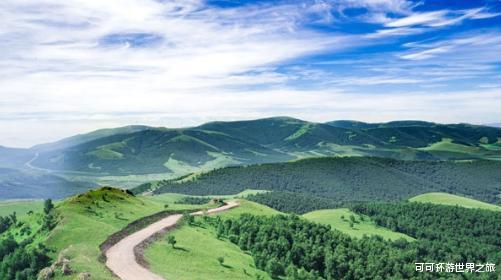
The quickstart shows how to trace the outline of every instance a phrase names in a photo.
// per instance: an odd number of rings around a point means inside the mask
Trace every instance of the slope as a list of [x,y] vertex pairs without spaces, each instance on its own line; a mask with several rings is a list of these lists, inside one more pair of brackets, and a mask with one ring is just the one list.
[[[53,259],[67,258],[73,273],[69,275],[63,275],[58,270],[55,279],[74,279],[78,273],[90,273],[93,279],[112,279],[112,275],[101,260],[100,246],[109,236],[122,229],[132,222],[143,217],[166,210],[163,202],[152,200],[146,197],[135,197],[122,190],[108,187],[105,187],[77,195],[61,202],[56,208],[60,221],[45,242],[46,246],[54,250]],[[196,206],[177,204],[173,204],[168,206],[168,211],[175,211],[193,209],[201,206]]]
[[[419,121],[398,121],[386,123],[372,124],[349,121],[337,121],[324,124],[311,122],[285,117],[276,117],[256,120],[225,122],[212,122],[196,127],[177,129],[155,128],[140,126],[134,126],[98,131],[66,139],[52,144],[36,146],[31,152],[36,152],[40,155],[31,164],[36,167],[63,172],[73,171],[104,176],[112,175],[163,174],[181,175],[199,170],[207,170],[224,166],[286,161],[299,158],[322,156],[374,156],[410,160],[475,159],[479,158],[496,159],[501,158],[501,128],[463,124],[444,125]],[[447,141],[457,146],[453,152],[436,149],[438,142]]]
[[333,198],[337,201],[392,201],[406,199],[419,194],[434,191],[442,191],[467,195],[491,203],[499,203],[500,199],[498,195],[501,190],[501,162],[480,160],[474,161],[402,161],[390,159],[378,158],[349,157],[345,158],[330,158],[326,157],[301,160],[287,163],[266,164],[238,167],[228,167],[189,177],[190,179],[158,181],[137,187],[134,192],[142,192],[154,188],[153,193],[158,194],[166,192],[172,192],[196,195],[223,194],[234,194],[249,188],[265,190],[305,193],[316,196]]
[[497,211],[501,211],[501,207],[473,199],[447,193],[440,193],[435,192],[431,193],[427,193],[416,196],[409,199],[409,201],[413,202],[428,203],[440,204],[445,205],[459,206],[469,208],[476,208]]
[[206,165],[211,168],[211,163],[215,162],[217,167],[222,166],[217,163],[222,158],[228,158],[221,164],[230,164],[281,161],[291,159],[292,157],[221,133],[191,129],[181,130],[159,129],[150,129],[128,134],[119,134],[97,139],[86,143],[61,150],[42,152],[33,165],[61,171],[81,171],[99,174],[113,174],[117,175],[159,173],[171,173],[181,166],[197,168]]
[[383,227],[378,226],[368,217],[363,215],[359,215],[346,208],[341,208],[339,209],[333,209],[319,210],[307,213],[301,216],[308,220],[319,223],[331,226],[332,229],[336,229],[353,237],[360,238],[364,236],[377,235],[389,240],[396,240],[400,238],[403,238],[409,241],[415,240],[413,238],[401,233],[395,232]]
[[[203,217],[196,217],[194,222],[185,224],[167,234],[175,237],[176,245],[171,247],[166,238],[154,243],[145,251],[145,257],[152,271],[168,279],[270,279],[267,273],[256,268],[252,257],[237,246],[226,240],[219,238],[213,228],[206,226]],[[265,206],[245,200],[239,200],[239,206],[217,215],[224,219],[234,219],[245,213],[255,215],[268,216],[280,213]],[[223,257],[223,263],[219,263],[219,257]]]

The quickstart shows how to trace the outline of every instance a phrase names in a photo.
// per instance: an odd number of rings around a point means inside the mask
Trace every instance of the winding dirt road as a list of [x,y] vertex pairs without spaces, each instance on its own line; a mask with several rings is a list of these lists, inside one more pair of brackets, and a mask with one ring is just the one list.
[[[134,248],[158,232],[176,225],[178,221],[182,218],[182,214],[175,214],[167,217],[152,224],[147,227],[128,236],[123,239],[106,251],[106,258],[107,256],[106,266],[118,277],[123,280],[165,280],[165,279],[155,274],[139,264],[136,260],[134,252]],[[214,214],[228,210],[239,205],[236,201],[231,201],[221,207],[208,210],[206,214]],[[204,211],[199,211],[197,212],[191,213],[191,215],[203,215]]]

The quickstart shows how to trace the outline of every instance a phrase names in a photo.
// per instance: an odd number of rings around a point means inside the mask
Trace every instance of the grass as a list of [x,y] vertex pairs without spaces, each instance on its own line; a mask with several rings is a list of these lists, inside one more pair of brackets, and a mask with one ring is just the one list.
[[452,140],[453,139],[445,138],[438,142],[434,143],[426,147],[417,149],[423,151],[432,152],[458,154],[472,155],[477,156],[482,156],[486,153],[485,149],[479,147],[469,146],[453,143]]
[[278,214],[282,213],[267,206],[250,201],[242,199],[238,200],[240,204],[239,206],[228,211],[220,214],[219,215],[224,218],[237,218],[241,215],[245,213],[256,215],[264,215],[269,216]]
[[[184,225],[170,233],[175,236],[177,243],[175,248],[168,244],[165,238],[158,242],[156,242],[145,251],[145,258],[149,262],[151,270],[167,279],[205,279],[209,280],[214,279],[255,279],[260,276],[264,279],[270,279],[268,275],[254,266],[254,262],[251,256],[241,251],[239,247],[231,242],[217,239],[213,230],[201,227]],[[279,214],[280,212],[266,206],[253,202],[242,199],[239,199],[240,206],[219,214],[222,218],[235,218],[244,213],[256,215],[270,215]],[[251,190],[246,190],[238,195],[255,193],[261,191]],[[223,257],[224,261],[223,265],[219,264],[218,257]]]
[[[268,275],[264,272],[255,268],[253,260],[251,256],[244,253],[237,245],[233,244],[228,241],[218,240],[215,235],[211,230],[205,228],[185,225],[169,234],[174,235],[177,242],[175,248],[168,244],[165,237],[162,241],[155,243],[146,250],[145,256],[150,265],[151,270],[167,279],[190,280],[202,279],[207,280],[232,279],[256,279],[258,274],[264,279],[270,279]],[[223,265],[218,262],[219,256],[224,258]]]
[[413,197],[408,200],[412,202],[431,203],[447,205],[459,206],[469,208],[475,208],[491,210],[496,211],[501,211],[501,207],[495,205],[472,199],[464,197],[446,193],[432,192],[434,193],[428,193],[420,195]]
[[[378,235],[389,240],[395,240],[400,238],[404,238],[410,241],[415,239],[404,234],[392,231],[386,228],[378,226],[368,217],[364,216],[362,222],[361,216],[353,212],[346,208],[342,208],[338,209],[332,209],[315,211],[304,214],[303,217],[311,221],[323,224],[330,225],[332,229],[335,229],[356,238],[360,238],[366,235]],[[351,214],[355,218],[356,222],[350,228],[350,218]]]
[[14,211],[18,217],[25,216],[29,210],[30,211],[37,212],[42,211],[43,207],[43,201],[41,200],[28,200],[24,201],[6,201],[0,202],[0,216],[6,216],[12,214]]
[[[107,237],[123,228],[128,224],[135,220],[164,210],[164,204],[147,197],[133,197],[118,189],[102,188],[73,197],[58,204],[56,210],[59,214],[61,219],[56,228],[52,231],[45,244],[70,260],[70,266],[76,273],[69,276],[64,276],[58,273],[54,279],[74,279],[77,272],[87,272],[91,274],[93,279],[113,279],[112,275],[105,267],[104,263],[100,261],[101,252],[98,246],[107,239]],[[167,209],[172,210],[185,209],[186,206],[173,204]],[[54,259],[58,257],[56,252],[53,257]]]
[[291,135],[286,138],[285,137],[285,141],[290,141],[295,140],[306,134],[313,128],[313,124],[309,123],[305,123],[307,124],[302,125],[298,130]]
[[[184,197],[188,197],[192,195],[188,195],[176,193],[163,193],[165,194],[155,195],[150,197],[152,200],[160,202],[165,204],[169,204],[175,203],[180,200]],[[231,195],[220,195],[198,196],[192,196],[195,197],[205,197],[216,198],[227,199],[244,198],[250,195],[267,192],[269,191],[264,190],[259,190],[247,189],[237,194]]]
[[206,162],[199,166],[193,166],[186,163],[182,161],[177,160],[172,157],[170,157],[168,161],[164,163],[164,166],[173,172],[177,177],[185,175],[191,173],[197,173],[210,170],[221,167],[239,163],[239,161],[235,160],[231,157],[227,155],[221,153],[211,152],[207,152],[208,155],[214,158],[214,159]]
[[17,224],[13,225],[5,232],[0,235],[0,239],[1,239],[8,235],[12,236],[16,242],[20,243],[26,240],[31,237],[33,238],[33,241],[28,243],[27,247],[36,247],[40,243],[42,243],[47,233],[46,231],[38,232],[42,227],[44,215],[39,211],[29,215],[17,216]]

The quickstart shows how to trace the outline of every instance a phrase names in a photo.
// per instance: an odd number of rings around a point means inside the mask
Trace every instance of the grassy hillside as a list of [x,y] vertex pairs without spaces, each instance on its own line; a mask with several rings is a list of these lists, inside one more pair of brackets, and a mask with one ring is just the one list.
[[114,128],[101,129],[94,131],[88,133],[75,135],[67,138],[62,139],[58,141],[51,143],[42,144],[34,146],[31,150],[38,152],[45,151],[49,150],[62,149],[81,144],[101,138],[119,134],[127,134],[149,129],[152,127],[137,125],[131,125],[122,127]]
[[446,205],[459,206],[469,208],[475,208],[484,209],[488,210],[501,211],[501,207],[473,199],[446,193],[439,193],[435,192],[433,193],[429,193],[423,194],[410,198],[409,201],[413,202],[430,203]]
[[234,194],[249,188],[274,191],[304,193],[320,197],[331,198],[341,202],[354,201],[392,201],[406,199],[419,194],[436,191],[464,194],[491,203],[499,203],[500,199],[498,195],[501,190],[501,163],[494,161],[417,161],[400,161],[390,159],[353,157],[355,158],[322,158],[308,159],[285,163],[255,165],[242,167],[231,167],[219,169],[181,180],[171,180],[156,182],[138,187],[135,191],[140,192],[150,189],[154,186],[154,194],[169,192],[181,193],[193,195],[228,194]]
[[[69,259],[71,268],[77,272],[89,272],[94,279],[111,279],[111,274],[100,260],[101,253],[99,247],[110,235],[120,230],[133,221],[160,211],[164,210],[164,203],[144,197],[134,197],[121,190],[105,187],[75,196],[62,202],[56,207],[56,211],[60,216],[60,221],[45,242],[46,246],[60,252],[60,256],[54,255],[53,258],[62,257]],[[192,209],[199,206],[191,206],[176,204],[170,204],[168,210]],[[76,275],[64,276],[58,273],[56,279],[74,279]]]
[[[57,142],[35,146],[31,149],[13,149],[0,147],[0,167],[11,169],[31,178],[11,180],[1,185],[0,199],[17,198],[44,197],[36,189],[41,183],[48,187],[60,185],[53,180],[66,180],[65,185],[74,182],[91,182],[97,185],[115,185],[129,188],[154,180],[166,180],[192,173],[204,172],[223,167],[279,162],[316,157],[380,157],[404,160],[472,160],[476,159],[501,160],[501,128],[463,124],[440,124],[417,121],[400,121],[372,124],[349,121],[338,121],[326,123],[316,123],[285,117],[277,117],[256,120],[227,122],[214,122],[195,127],[174,129],[134,126],[100,130],[64,139]],[[50,195],[54,198],[65,197],[77,192],[55,187]]]
[[[313,123],[286,117],[277,117],[247,121],[223,122],[214,122],[191,128],[170,129],[135,126],[99,131],[63,140],[52,144],[37,146],[34,150],[41,154],[32,165],[54,170],[88,172],[110,175],[166,173],[184,174],[200,169],[208,169],[230,165],[284,161],[300,157],[343,155],[356,155],[389,157],[401,159],[431,159],[454,158],[458,159],[493,158],[500,156],[500,150],[488,149],[485,145],[499,146],[497,139],[501,137],[501,129],[491,127],[462,124],[445,125],[416,121],[404,121],[375,124],[348,122]],[[439,143],[449,138],[452,144],[460,145],[454,149],[463,149],[464,153],[435,153],[435,149],[420,149]]]
[[[155,243],[147,250],[145,256],[149,264],[152,271],[168,279],[177,279],[181,280],[202,279],[212,280],[227,279],[254,279],[261,277],[260,279],[270,279],[266,273],[256,268],[253,260],[251,256],[243,252],[238,246],[227,241],[221,240],[216,238],[216,234],[210,229],[201,227],[185,225],[168,234],[175,236],[177,242],[175,248],[168,244],[165,238]],[[222,265],[218,261],[219,256],[224,258],[224,262]]]
[[243,214],[249,214],[261,216],[269,216],[273,215],[280,214],[280,212],[267,206],[256,203],[251,201],[243,200],[239,200],[239,206],[228,211],[223,213],[219,214],[220,217],[227,218],[235,218],[240,216]]
[[364,236],[377,235],[389,240],[395,240],[402,238],[411,241],[415,239],[404,234],[392,231],[386,228],[378,226],[368,217],[363,215],[359,215],[346,208],[339,209],[334,209],[318,210],[301,215],[308,220],[319,223],[331,226],[332,229],[336,229],[353,237],[360,238]]
[[202,168],[212,168],[232,164],[281,161],[291,159],[291,156],[264,147],[260,145],[217,132],[194,129],[148,129],[128,134],[118,134],[96,139],[79,145],[64,149],[41,152],[39,158],[33,162],[33,165],[60,171],[81,171],[107,175],[145,174],[154,173],[185,173]]
[[[190,225],[186,224],[168,234],[175,236],[177,242],[175,248],[168,244],[165,238],[160,241],[155,243],[146,250],[145,257],[151,268],[155,272],[169,279],[214,279],[255,279],[261,277],[260,279],[270,279],[266,273],[256,268],[253,260],[251,256],[244,252],[237,246],[226,240],[217,238],[214,229],[203,225],[202,217],[197,217],[194,224]],[[225,219],[232,219],[240,217],[243,213],[261,216],[269,216],[281,213],[264,205],[249,201],[239,199],[239,206],[217,215]],[[223,266],[217,261],[218,257],[223,257],[224,261]]]
[[41,200],[28,200],[26,201],[4,201],[0,202],[0,216],[5,216],[11,214],[14,212],[16,212],[17,217],[24,216],[30,211],[36,212],[40,212],[42,210],[43,206],[43,201]]

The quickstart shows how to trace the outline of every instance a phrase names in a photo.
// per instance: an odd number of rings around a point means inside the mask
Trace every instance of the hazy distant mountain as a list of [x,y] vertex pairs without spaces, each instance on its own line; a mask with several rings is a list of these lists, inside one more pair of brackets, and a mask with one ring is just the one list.
[[39,151],[44,150],[61,149],[73,146],[94,140],[105,137],[120,134],[127,134],[153,128],[148,126],[136,125],[127,126],[116,128],[102,129],[98,130],[88,133],[84,134],[80,134],[66,138],[55,142],[37,145],[30,150]]
[[162,173],[186,173],[200,169],[210,169],[222,166],[285,161],[303,157],[334,156],[375,156],[402,159],[451,159],[496,158],[500,157],[500,147],[501,128],[463,124],[446,125],[419,121],[400,121],[373,124],[351,121],[336,121],[325,123],[314,123],[286,117],[278,117],[246,121],[222,122],[212,122],[197,127],[178,129],[155,128],[142,126],[132,126],[116,129],[102,130],[66,139],[52,144],[36,146],[33,150],[40,154],[31,164],[38,167],[54,170],[67,171],[80,171],[106,175]]
[[30,151],[26,149],[11,148],[0,146],[0,167],[16,167],[23,166],[29,159],[33,157],[33,153]]
[[95,184],[84,182],[71,182],[61,177],[49,174],[31,171],[23,171],[6,168],[0,168],[0,199],[33,199],[48,198],[57,199],[69,196],[86,190],[96,186]]
[[484,125],[487,125],[485,126],[497,127],[501,127],[501,123],[489,123]]

